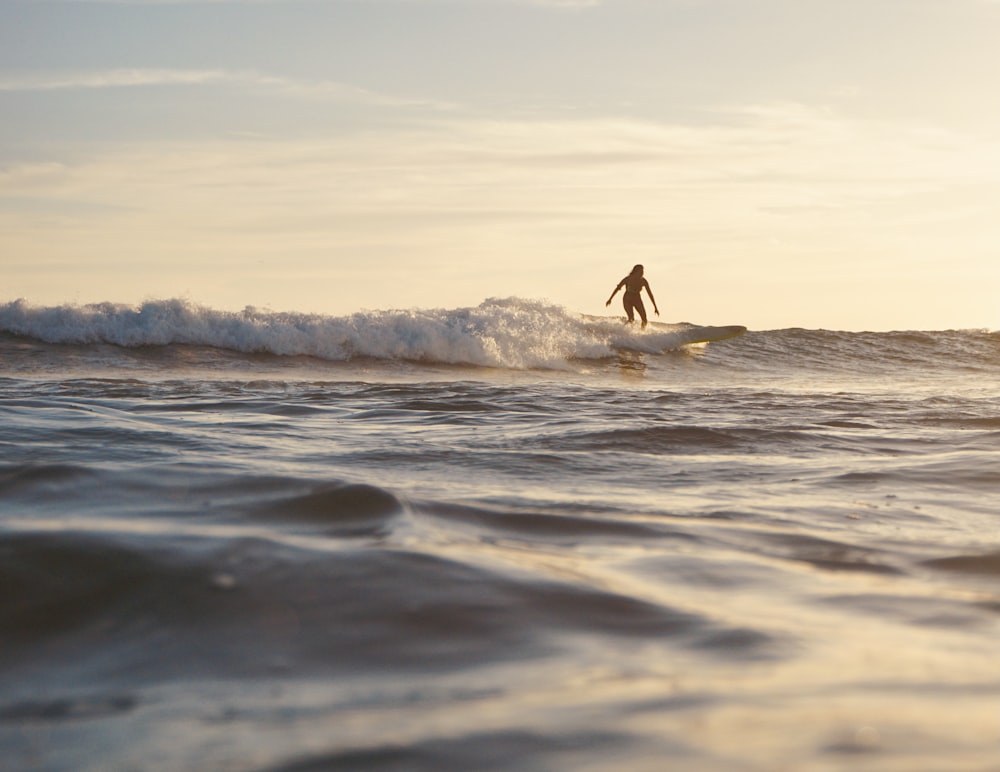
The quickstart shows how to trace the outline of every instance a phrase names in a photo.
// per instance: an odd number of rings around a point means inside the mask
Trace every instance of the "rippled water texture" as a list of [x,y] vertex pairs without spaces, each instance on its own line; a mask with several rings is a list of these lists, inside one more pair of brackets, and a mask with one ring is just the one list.
[[630,350],[558,372],[482,368],[392,360],[331,361],[203,347],[130,348],[3,337],[0,408],[0,767],[31,769],[439,770],[444,769],[982,770],[1000,768],[1000,547],[996,490],[1000,489],[1000,397],[995,339],[984,333],[854,334],[782,331],[752,334],[692,351],[651,356]]

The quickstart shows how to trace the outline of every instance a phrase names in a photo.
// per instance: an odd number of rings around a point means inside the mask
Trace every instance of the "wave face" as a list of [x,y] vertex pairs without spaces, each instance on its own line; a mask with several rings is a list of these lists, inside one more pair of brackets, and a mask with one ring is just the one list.
[[[335,362],[367,359],[514,369],[570,369],[573,362],[617,358],[623,355],[657,355],[685,348],[696,325],[651,323],[646,330],[623,325],[620,318],[584,316],[543,301],[515,298],[493,299],[474,307],[453,309],[364,311],[347,316],[265,311],[250,307],[238,312],[210,309],[179,299],[150,301],[137,306],[109,303],[37,307],[20,300],[0,305],[0,332],[52,344],[89,346],[102,343],[125,348],[203,346],[231,354],[262,354],[312,357]],[[749,333],[731,346],[729,365],[752,369],[775,369],[787,364],[830,371],[876,367],[950,367],[996,369],[1000,364],[1000,333],[979,331],[856,333],[819,330],[791,329]]]

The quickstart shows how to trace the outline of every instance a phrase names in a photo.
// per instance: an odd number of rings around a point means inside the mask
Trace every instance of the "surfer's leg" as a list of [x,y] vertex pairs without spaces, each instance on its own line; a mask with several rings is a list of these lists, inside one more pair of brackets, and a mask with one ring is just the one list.
[[647,315],[645,310],[644,305],[641,299],[635,301],[635,306],[639,313],[641,320],[643,329],[647,326]]
[[627,316],[627,323],[634,323],[634,309],[632,299],[626,294],[623,298],[623,306]]

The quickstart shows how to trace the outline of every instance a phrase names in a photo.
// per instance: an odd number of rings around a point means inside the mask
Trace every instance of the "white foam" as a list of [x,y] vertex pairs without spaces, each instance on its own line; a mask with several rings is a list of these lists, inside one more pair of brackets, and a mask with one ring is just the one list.
[[282,355],[309,355],[336,361],[364,357],[509,368],[566,368],[573,359],[598,359],[613,356],[619,348],[657,353],[672,346],[671,332],[627,328],[616,318],[583,316],[546,302],[516,298],[491,299],[475,307],[453,309],[369,311],[341,317],[298,313],[284,313],[247,308],[239,312],[220,311],[177,299],[149,301],[137,306],[110,303],[34,307],[22,300],[0,305],[0,331],[63,344],[110,344],[129,347],[181,344],[202,345],[243,352],[266,352]]

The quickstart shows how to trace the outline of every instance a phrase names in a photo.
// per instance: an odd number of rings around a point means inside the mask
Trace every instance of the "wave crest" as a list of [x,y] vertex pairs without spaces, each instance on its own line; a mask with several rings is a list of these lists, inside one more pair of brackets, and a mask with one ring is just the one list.
[[312,356],[339,362],[361,357],[507,368],[566,368],[572,359],[598,359],[614,356],[621,347],[656,353],[684,342],[672,339],[667,325],[655,325],[656,331],[629,330],[614,318],[584,317],[547,302],[517,298],[491,298],[475,307],[452,309],[367,311],[339,317],[315,314],[274,312],[250,307],[234,312],[206,308],[180,299],[147,301],[138,306],[109,303],[33,307],[21,299],[0,306],[0,331],[58,344],[109,344],[126,347],[165,346],[176,344],[199,345],[240,352]]

